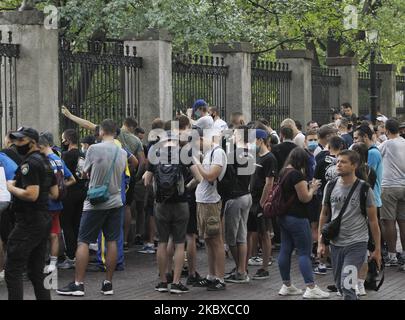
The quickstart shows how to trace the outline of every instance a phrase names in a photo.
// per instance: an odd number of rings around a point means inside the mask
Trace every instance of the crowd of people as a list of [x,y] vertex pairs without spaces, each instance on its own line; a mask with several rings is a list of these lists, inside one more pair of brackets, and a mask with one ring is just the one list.
[[[350,103],[344,103],[328,124],[319,125],[316,121],[309,121],[304,131],[298,120],[286,119],[280,124],[273,124],[267,119],[259,119],[246,123],[243,113],[232,113],[229,123],[221,119],[219,110],[200,99],[184,114],[180,112],[175,119],[166,122],[156,118],[151,124],[148,137],[133,117],[127,117],[120,128],[113,119],[105,119],[99,125],[78,117],[62,107],[63,115],[92,134],[80,138],[78,129],[67,129],[61,136],[61,147],[56,147],[53,134],[26,127],[7,133],[0,155],[0,282],[5,281],[10,299],[23,299],[23,280],[25,274],[33,284],[37,299],[50,299],[50,291],[43,285],[46,275],[58,269],[75,269],[75,277],[72,282],[57,289],[56,293],[62,295],[85,296],[84,279],[89,266],[89,251],[98,251],[91,266],[106,273],[100,290],[105,296],[114,294],[112,282],[114,271],[125,269],[125,253],[135,244],[144,246],[139,252],[145,254],[156,254],[159,278],[155,291],[181,294],[189,292],[191,287],[203,287],[210,291],[226,290],[226,282],[241,284],[254,280],[263,281],[269,278],[269,268],[277,251],[277,261],[283,285],[279,291],[280,296],[301,295],[307,299],[326,299],[333,291],[346,299],[355,300],[367,294],[366,290],[373,286],[369,268],[371,262],[380,270],[385,266],[405,271],[405,251],[397,253],[397,235],[399,230],[401,245],[405,249],[405,152],[405,124],[379,114],[374,125],[367,116],[360,119],[354,114]],[[270,218],[265,209],[276,192],[281,192],[285,202],[283,214]],[[294,251],[306,286],[305,291],[294,286],[290,274]],[[198,246],[206,246],[208,273],[203,277],[198,273],[197,250]],[[316,285],[314,274],[324,275],[333,272],[334,283],[323,289]],[[230,255],[234,262],[233,270],[225,270],[225,258]],[[253,275],[248,273],[248,266],[260,267]],[[349,286],[347,278],[352,276],[354,267],[356,276]],[[272,129],[272,125],[280,125],[279,133]],[[184,272],[187,276],[186,283],[180,282]]]

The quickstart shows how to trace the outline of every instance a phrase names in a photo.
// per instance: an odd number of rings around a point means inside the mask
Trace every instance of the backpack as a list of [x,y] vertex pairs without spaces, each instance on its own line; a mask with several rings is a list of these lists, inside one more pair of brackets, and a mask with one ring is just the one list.
[[184,177],[182,171],[182,165],[178,164],[158,164],[156,167],[156,171],[154,175],[153,190],[155,197],[158,202],[164,202],[174,197],[183,195],[185,191],[185,182]]
[[58,198],[54,201],[61,201],[65,199],[67,195],[67,188],[65,184],[64,174],[63,167],[59,166],[55,161],[55,160],[50,159],[50,161],[49,161],[53,166],[57,168],[56,173],[54,170],[54,174],[56,178],[58,189]]
[[293,203],[296,197],[295,193],[286,200],[284,196],[283,185],[286,179],[292,171],[284,172],[284,175],[279,182],[275,183],[264,204],[263,209],[263,213],[264,217],[268,218],[272,218],[285,215],[288,211]]
[[75,173],[78,179],[83,180],[84,178],[84,170],[85,158],[79,155],[76,168]]

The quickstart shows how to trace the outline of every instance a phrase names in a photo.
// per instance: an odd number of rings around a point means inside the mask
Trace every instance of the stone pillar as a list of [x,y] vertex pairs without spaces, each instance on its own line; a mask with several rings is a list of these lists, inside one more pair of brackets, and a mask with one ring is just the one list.
[[55,144],[59,139],[59,108],[58,104],[59,90],[59,67],[58,50],[59,46],[58,35],[58,30],[52,29],[46,29],[44,26],[44,13],[35,10],[20,12],[16,11],[4,12],[0,12],[0,26],[3,36],[12,31],[12,43],[20,44],[20,56],[16,61],[17,91],[17,112],[18,126],[29,126],[41,131],[47,130],[53,133],[55,137]]
[[140,90],[140,108],[138,117],[141,125],[148,133],[153,120],[158,117],[165,121],[172,120],[172,114],[172,43],[171,45],[172,36],[165,30],[151,29],[140,35],[134,35],[128,32],[124,39],[124,46],[136,47],[137,55],[142,58],[143,67],[139,70]]
[[288,63],[289,69],[292,73],[291,87],[290,92],[290,117],[295,120],[299,120],[304,127],[312,118],[312,76],[311,72],[313,56],[313,52],[306,50],[280,50],[276,52],[276,56],[279,62]]
[[389,118],[396,117],[395,97],[396,95],[396,65],[390,64],[376,64],[376,70],[380,75],[381,82],[380,99],[380,107],[379,105],[380,112]]
[[210,50],[213,55],[224,57],[225,66],[229,66],[229,71],[226,83],[226,119],[223,120],[229,122],[232,112],[243,112],[247,124],[251,119],[251,60],[252,44],[245,42],[238,42],[236,43],[225,43],[213,45],[210,46]]
[[358,97],[358,81],[357,60],[352,57],[330,57],[326,59],[326,66],[337,69],[341,78],[341,82],[339,90],[339,98],[340,104],[347,102],[352,105],[353,112],[357,115],[359,114]]

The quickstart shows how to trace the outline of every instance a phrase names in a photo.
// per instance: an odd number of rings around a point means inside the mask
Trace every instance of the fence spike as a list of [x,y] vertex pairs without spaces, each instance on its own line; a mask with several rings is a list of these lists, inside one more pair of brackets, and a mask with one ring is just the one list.
[[200,56],[200,64],[202,65],[204,61],[204,58],[201,54]]
[[2,41],[2,31],[0,29],[0,44]]
[[205,64],[208,65],[209,63],[209,57],[207,56],[205,56]]
[[8,31],[8,42],[11,43],[12,43],[12,31]]
[[266,61],[266,70],[269,70],[269,67],[271,70],[271,63],[272,65],[271,61],[269,65],[269,61]]
[[210,58],[210,63],[213,67],[214,63],[214,58],[212,55]]
[[195,55],[194,58],[194,63],[197,64],[198,62],[198,55]]
[[137,47],[135,46],[132,47],[133,52],[133,56],[136,57],[137,55]]
[[218,66],[219,66],[219,57],[216,57],[215,61],[215,65]]
[[221,66],[224,66],[224,57],[221,57]]

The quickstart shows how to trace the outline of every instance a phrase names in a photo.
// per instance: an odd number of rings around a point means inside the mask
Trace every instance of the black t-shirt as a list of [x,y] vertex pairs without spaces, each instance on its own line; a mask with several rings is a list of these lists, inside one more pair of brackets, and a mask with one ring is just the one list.
[[15,197],[14,198],[14,203],[13,207],[16,214],[17,221],[22,220],[25,222],[35,223],[35,214],[40,213],[48,212],[48,203],[50,187],[57,184],[56,177],[47,158],[38,152],[37,150],[26,157],[18,168],[16,174],[16,187],[25,189],[29,186],[37,185],[40,187],[38,199],[34,202],[28,202]]
[[[190,176],[190,172],[189,168],[192,164],[184,164],[181,160],[180,152],[181,148],[179,151],[179,157],[178,161],[180,168],[182,176],[183,174],[184,184],[184,192],[181,196],[177,194],[170,198],[165,201],[165,202],[170,203],[183,202],[187,202],[188,200],[187,194],[185,189],[186,183]],[[157,167],[158,165],[148,162],[147,171],[152,172],[155,176],[157,173]],[[169,164],[171,163],[170,151],[167,159]],[[159,199],[156,199],[156,202],[160,202]]]
[[4,153],[5,154],[11,159],[18,165],[20,165],[22,161],[22,157],[20,156],[16,150],[15,146],[12,146],[12,147],[0,150],[0,152]]
[[256,200],[260,200],[264,187],[266,183],[266,178],[276,177],[278,169],[278,163],[274,155],[270,152],[260,157],[257,155],[255,167],[256,167],[255,173],[251,177],[251,182],[250,182],[252,198]]
[[319,190],[323,191],[327,183],[328,182],[332,180],[337,177],[336,169],[336,165],[337,159],[335,156],[328,154],[325,153],[325,157],[321,159],[321,161],[316,164],[314,176],[315,179],[320,179],[322,183],[322,184]]
[[299,218],[309,218],[308,204],[301,202],[298,198],[297,191],[296,193],[295,185],[302,181],[306,181],[306,180],[302,172],[295,169],[291,169],[284,173],[288,175],[282,186],[282,188],[286,201],[295,193],[295,198],[293,203],[287,213],[289,215]]
[[341,135],[341,138],[344,140],[346,149],[348,149],[353,143],[353,137],[348,133],[346,134]]
[[[243,174],[238,170],[242,169],[247,168],[249,164],[247,160],[248,157],[251,157],[247,148],[236,148],[234,152],[234,164],[227,164],[227,170],[230,170],[231,165],[233,167],[232,171],[236,176],[230,181],[236,181],[232,189],[231,196],[229,197],[234,199],[246,195],[250,193],[250,185],[251,175]],[[228,174],[227,171],[224,177],[225,179]],[[222,200],[227,200],[226,198]]]
[[277,160],[278,168],[278,172],[283,168],[284,164],[284,163],[293,149],[297,147],[295,143],[287,141],[280,144],[276,145],[272,148],[272,152]]
[[62,159],[65,163],[67,167],[72,173],[74,177],[76,180],[76,184],[72,185],[70,188],[74,189],[79,188],[85,188],[86,180],[82,179],[79,178],[77,174],[77,169],[79,158],[83,158],[84,160],[84,156],[82,152],[77,149],[72,149],[68,151],[62,153]]

